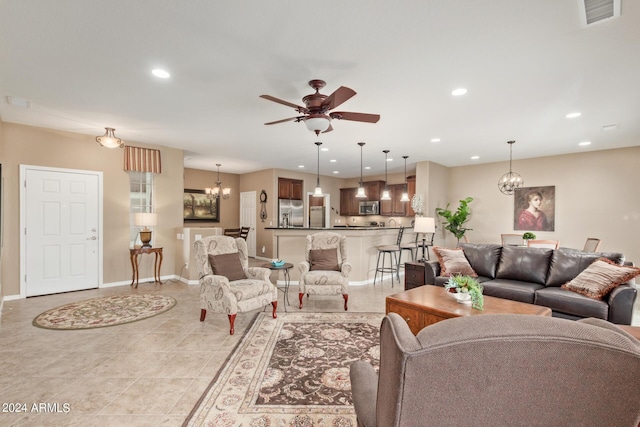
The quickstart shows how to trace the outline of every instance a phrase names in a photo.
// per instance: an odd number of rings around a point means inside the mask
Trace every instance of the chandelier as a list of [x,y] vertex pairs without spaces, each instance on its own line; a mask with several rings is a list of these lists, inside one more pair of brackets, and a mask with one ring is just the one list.
[[509,172],[503,175],[498,182],[498,187],[503,194],[511,195],[516,188],[521,188],[524,184],[523,178],[519,174],[512,171],[512,146],[516,141],[508,141],[510,149]]
[[221,196],[223,199],[227,199],[230,197],[231,189],[229,188],[222,188],[221,184],[219,168],[220,168],[221,164],[216,164],[217,168],[217,179],[215,187],[211,188],[204,188],[208,198],[212,200],[215,199],[219,199]]

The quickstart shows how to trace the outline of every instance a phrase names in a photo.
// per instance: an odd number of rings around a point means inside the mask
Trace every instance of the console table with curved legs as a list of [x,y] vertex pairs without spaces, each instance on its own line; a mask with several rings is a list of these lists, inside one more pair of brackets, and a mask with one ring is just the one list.
[[155,254],[154,271],[154,283],[162,283],[160,279],[160,271],[163,258],[163,247],[141,247],[139,248],[134,248],[130,249],[130,259],[133,273],[132,278],[131,286],[135,284],[135,288],[138,288],[139,274],[138,268],[139,262],[138,257],[143,254]]

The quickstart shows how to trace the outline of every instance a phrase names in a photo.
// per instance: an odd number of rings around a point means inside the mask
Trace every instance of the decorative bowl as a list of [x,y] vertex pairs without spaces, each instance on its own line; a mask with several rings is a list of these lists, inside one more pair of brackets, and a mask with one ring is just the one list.
[[452,293],[449,289],[445,289],[446,293],[453,298],[459,303],[468,305],[472,304],[472,299],[470,294],[468,293],[461,293],[456,291]]
[[272,260],[271,263],[272,266],[276,267],[280,267],[284,265],[285,263],[285,261],[283,260]]

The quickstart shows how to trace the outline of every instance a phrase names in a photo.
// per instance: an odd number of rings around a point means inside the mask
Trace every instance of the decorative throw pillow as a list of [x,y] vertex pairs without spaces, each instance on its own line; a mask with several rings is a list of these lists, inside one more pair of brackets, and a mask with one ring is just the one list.
[[319,270],[340,271],[340,267],[338,263],[337,252],[337,248],[332,248],[330,249],[313,249],[309,251],[310,265],[310,270]]
[[232,253],[216,255],[209,254],[208,258],[214,275],[219,275],[227,277],[229,281],[233,281],[237,280],[246,279],[247,277],[240,261],[239,253]]
[[572,280],[561,286],[561,288],[576,292],[593,299],[600,300],[619,285],[628,281],[640,274],[640,268],[636,267],[619,265],[606,258],[599,258],[591,264]]
[[462,249],[449,249],[438,247],[437,246],[432,248],[438,259],[441,271],[440,276],[464,275],[472,277],[478,277],[478,276],[469,263]]

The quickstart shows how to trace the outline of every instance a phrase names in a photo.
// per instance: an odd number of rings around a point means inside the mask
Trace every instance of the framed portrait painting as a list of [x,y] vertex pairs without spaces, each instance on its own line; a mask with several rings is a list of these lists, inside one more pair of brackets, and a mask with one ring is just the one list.
[[514,194],[514,230],[531,231],[555,231],[555,186],[544,186],[542,187],[524,187],[515,189]]
[[183,220],[186,222],[193,222],[197,221],[208,222],[220,222],[219,209],[219,198],[210,199],[207,195],[204,190],[185,189],[183,197]]

